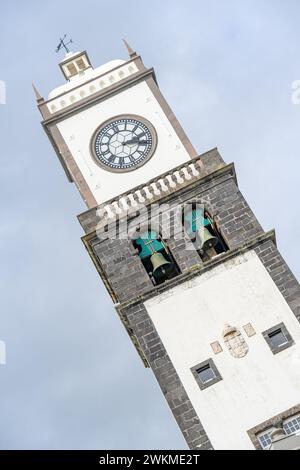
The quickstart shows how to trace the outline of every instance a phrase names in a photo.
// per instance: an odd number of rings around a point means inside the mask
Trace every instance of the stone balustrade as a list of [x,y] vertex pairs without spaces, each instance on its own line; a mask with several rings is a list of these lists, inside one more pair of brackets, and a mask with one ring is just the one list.
[[[144,184],[134,188],[79,215],[78,218],[85,232],[90,233],[94,231],[96,227],[102,227],[108,224],[115,219],[125,217],[141,209],[141,208],[162,200],[167,196],[197,181],[202,180],[222,168],[226,166],[217,149],[215,148],[186,162],[151,180]],[[235,175],[234,168],[231,169]]]
[[204,176],[203,169],[203,165],[199,156],[174,169],[169,172],[159,176],[155,179],[151,180],[145,185],[139,186],[121,195],[117,198],[109,201],[103,204],[99,207],[103,215],[104,219],[111,219],[122,216],[123,213],[127,213],[131,210],[137,210],[139,207],[151,204],[160,199],[165,195],[170,194],[198,179],[200,175]]

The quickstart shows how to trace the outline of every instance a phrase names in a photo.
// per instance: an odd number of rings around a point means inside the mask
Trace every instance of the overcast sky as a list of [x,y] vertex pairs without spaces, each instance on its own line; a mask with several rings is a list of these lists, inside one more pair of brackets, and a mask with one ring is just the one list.
[[136,449],[184,449],[186,445],[150,370],[145,369],[119,319],[80,238],[83,234],[76,217],[85,207],[75,187],[68,182],[55,154],[42,129],[31,86],[33,80],[43,96],[64,81],[57,64],[61,58],[54,52],[60,36],[66,32],[74,39],[74,50],[86,49],[95,67],[116,58],[127,59],[127,54],[120,38],[125,37],[142,56],[146,66],[154,66],[161,89],[200,154],[217,146],[226,162],[235,162],[240,188],[266,231],[276,227],[278,246],[296,276],[300,274],[299,237],[300,105],[291,104],[292,82],[300,79],[300,0],[235,0],[136,1],[128,0],[40,1],[2,0],[0,8],[0,46],[1,50],[0,79],[5,81],[7,89],[7,105],[0,105],[1,211],[0,242],[0,340],[6,341],[8,365],[0,366],[0,449]]

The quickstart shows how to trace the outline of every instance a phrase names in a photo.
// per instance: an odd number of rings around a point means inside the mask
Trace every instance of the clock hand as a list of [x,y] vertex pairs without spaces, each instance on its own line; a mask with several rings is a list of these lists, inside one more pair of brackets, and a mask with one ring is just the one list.
[[134,139],[131,139],[127,141],[124,142],[123,145],[131,144],[136,143],[147,143],[148,145],[149,141],[145,140],[141,140],[137,138],[132,138]]
[[129,140],[124,142],[124,145],[135,143],[136,143],[140,140],[137,138],[131,138],[133,139],[129,139]]

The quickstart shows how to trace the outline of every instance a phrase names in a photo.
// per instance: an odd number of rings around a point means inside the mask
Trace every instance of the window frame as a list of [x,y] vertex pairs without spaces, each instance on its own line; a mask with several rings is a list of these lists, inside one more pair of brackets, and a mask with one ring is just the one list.
[[258,424],[254,427],[247,430],[247,433],[256,450],[261,450],[263,449],[258,439],[258,436],[270,431],[271,427],[275,429],[279,427],[283,427],[283,423],[295,417],[300,415],[300,404],[292,407],[276,415],[271,417],[265,421]]
[[[212,358],[210,358],[194,366],[190,369],[200,389],[203,390],[215,384],[223,379],[214,362]],[[205,382],[202,382],[198,370],[206,368],[204,367],[209,366],[212,370],[215,376],[214,378]]]
[[[295,435],[300,433],[300,413],[298,413],[284,420],[283,421],[283,429],[285,433],[287,436],[291,435]],[[285,425],[295,420],[299,420],[299,429],[291,432],[289,433],[286,432]]]
[[[271,437],[270,436],[272,432],[276,430],[276,428],[275,426],[271,426],[271,427],[265,429],[257,434],[256,433],[256,437],[262,450],[267,450],[271,447],[272,443]],[[269,434],[270,442],[268,445],[264,446],[263,445],[261,441],[261,438],[265,436],[265,435]]]
[[[288,330],[283,322],[280,323],[265,331],[262,334],[270,349],[274,355],[279,353],[284,350],[294,345],[294,341]],[[279,346],[275,346],[272,342],[270,335],[274,334],[277,330],[281,330],[282,333],[285,337],[287,341]]]
[[79,72],[86,70],[87,66],[82,56],[77,59],[76,60],[76,66]]
[[70,62],[70,63],[66,65],[67,71],[68,69],[69,77],[72,77],[78,74],[78,71],[76,66],[74,62]]
[[[282,427],[283,431],[287,437],[293,435],[299,435],[300,433],[300,413],[296,413],[296,414],[290,416],[282,421]],[[270,435],[272,432],[276,430],[276,426],[273,426],[266,428],[255,435],[263,451],[264,450],[268,450],[272,444],[272,442],[269,444],[265,446],[264,447],[262,441],[261,443],[261,438],[268,434]],[[295,420],[299,420],[299,429],[295,429],[297,430],[291,432],[287,432],[285,425]]]

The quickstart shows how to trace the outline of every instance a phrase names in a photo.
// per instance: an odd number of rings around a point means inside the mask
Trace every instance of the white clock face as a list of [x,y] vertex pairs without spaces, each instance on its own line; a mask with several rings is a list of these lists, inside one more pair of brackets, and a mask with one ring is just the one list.
[[156,144],[156,133],[151,123],[140,117],[139,116],[119,116],[105,123],[98,128],[93,137],[92,142],[92,153],[96,162],[106,169],[112,171],[121,172],[130,171],[135,169],[146,163],[153,154]]

